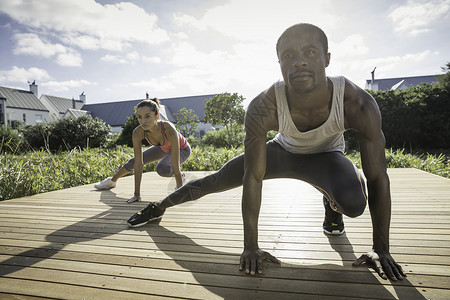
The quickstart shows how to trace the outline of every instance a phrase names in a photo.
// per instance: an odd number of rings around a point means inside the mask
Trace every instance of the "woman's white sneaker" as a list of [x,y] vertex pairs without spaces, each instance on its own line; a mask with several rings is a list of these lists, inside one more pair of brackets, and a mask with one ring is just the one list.
[[94,187],[99,190],[107,190],[115,187],[116,186],[116,182],[112,181],[112,177],[109,177],[98,183],[94,184]]

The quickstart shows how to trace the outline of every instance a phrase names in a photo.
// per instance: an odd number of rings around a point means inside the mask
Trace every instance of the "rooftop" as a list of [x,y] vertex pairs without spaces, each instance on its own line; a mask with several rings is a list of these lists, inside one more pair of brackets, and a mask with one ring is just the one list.
[[[134,112],[134,108],[138,103],[145,99],[139,99],[135,100],[115,101],[112,102],[91,104],[85,104],[82,109],[89,112],[94,118],[97,117],[103,120],[107,124],[113,126],[122,126],[126,121]],[[175,122],[173,114],[177,113],[181,108],[185,107],[189,109],[193,109],[201,122],[204,122],[205,108],[205,100],[212,98],[215,95],[202,95],[198,96],[194,96],[170,98],[160,99],[161,104],[166,107],[165,108],[166,115],[169,121]]]
[[39,100],[32,92],[24,90],[5,87],[0,87],[0,95],[4,96],[0,98],[6,98],[6,106],[8,107],[24,109],[28,109],[40,111],[49,111]]

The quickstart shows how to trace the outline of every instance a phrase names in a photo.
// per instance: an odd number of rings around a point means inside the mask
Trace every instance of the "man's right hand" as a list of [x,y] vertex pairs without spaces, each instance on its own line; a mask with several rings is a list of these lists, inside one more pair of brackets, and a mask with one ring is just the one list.
[[263,260],[268,260],[279,264],[282,262],[271,254],[267,252],[260,249],[255,250],[244,250],[242,254],[241,254],[239,270],[241,271],[245,269],[246,274],[255,275],[256,273],[261,274],[263,273]]

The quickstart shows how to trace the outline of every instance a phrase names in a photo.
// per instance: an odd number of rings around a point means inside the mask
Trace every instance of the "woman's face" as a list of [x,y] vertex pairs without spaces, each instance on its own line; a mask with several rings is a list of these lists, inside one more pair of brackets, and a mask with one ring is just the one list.
[[157,114],[147,106],[143,106],[143,107],[138,108],[136,114],[138,121],[141,127],[145,130],[151,130],[155,125],[156,127],[157,123],[159,115]]

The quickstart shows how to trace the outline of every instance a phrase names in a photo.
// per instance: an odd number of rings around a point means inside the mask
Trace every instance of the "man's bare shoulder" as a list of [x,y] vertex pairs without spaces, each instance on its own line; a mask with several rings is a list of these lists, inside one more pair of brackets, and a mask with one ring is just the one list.
[[372,122],[378,123],[379,121],[380,112],[377,104],[374,98],[367,92],[349,80],[345,79],[344,105],[345,125],[346,129],[355,129],[360,132],[361,127],[370,126]]
[[253,129],[257,129],[254,127],[258,127],[266,132],[270,130],[277,130],[278,128],[277,108],[276,104],[275,89],[273,84],[269,89],[266,90],[261,93],[251,101],[247,109],[246,116],[246,128],[250,127]]

